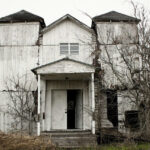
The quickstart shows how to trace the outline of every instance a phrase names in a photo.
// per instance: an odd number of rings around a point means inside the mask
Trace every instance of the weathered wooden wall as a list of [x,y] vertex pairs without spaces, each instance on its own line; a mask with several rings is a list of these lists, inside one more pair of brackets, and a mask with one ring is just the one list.
[[138,42],[138,35],[137,31],[138,32],[137,28],[136,23],[132,23],[118,22],[98,22],[96,26],[97,27],[98,39],[101,44],[105,44],[114,45],[117,43],[122,44],[137,44]]
[[[101,50],[99,61],[100,59],[102,69],[104,72],[103,81],[103,85],[107,88],[114,88],[118,86],[121,87],[123,84],[129,86],[127,87],[131,87],[132,86],[131,79],[131,73],[129,69],[128,70],[128,66],[133,66],[131,67],[130,67],[132,71],[136,70],[140,68],[140,57],[136,54],[134,54],[137,48],[136,45],[132,44],[127,45],[119,44],[117,45],[110,45],[100,46],[100,50]],[[128,59],[127,64],[124,60],[124,57],[126,61]]]
[[[99,23],[97,23],[97,27],[98,39],[100,43],[100,54],[99,61],[100,61],[103,72],[103,77],[102,81],[103,87],[101,88],[108,89],[116,89],[124,84],[128,87],[132,88],[132,82],[130,81],[131,75],[126,64],[125,63],[120,53],[124,53],[125,58],[128,58],[128,62],[126,62],[133,66],[132,67],[133,70],[139,69],[140,65],[140,61],[139,56],[138,56],[134,53],[136,50],[136,44],[138,44],[138,34],[137,25],[133,23],[117,22],[111,22],[107,23],[103,22]],[[125,132],[124,122],[125,120],[125,111],[135,109],[135,106],[131,101],[128,91],[118,91],[118,116],[119,124],[118,128],[120,132]],[[107,111],[106,96],[102,91],[101,96],[101,98],[100,103],[105,105],[104,106],[102,110],[105,117],[107,116]],[[104,119],[102,122],[106,123],[105,122]],[[96,104],[98,105],[98,101]],[[126,96],[128,95],[129,97]]]
[[[97,27],[98,39],[100,43],[100,56],[99,60],[101,64],[101,66],[104,72],[104,78],[103,83],[106,88],[110,88],[118,86],[121,86],[122,83],[120,81],[118,77],[121,76],[121,80],[125,83],[129,83],[130,75],[128,68],[124,61],[122,55],[121,57],[122,53],[124,57],[129,59],[128,63],[132,62],[134,67],[132,68],[138,69],[139,65],[139,56],[138,56],[133,53],[137,50],[136,44],[138,44],[138,34],[137,25],[133,23],[118,22],[102,23],[97,23]],[[114,71],[112,69],[113,67]]]
[[137,110],[136,101],[134,95],[135,95],[134,92],[136,91],[132,90],[128,91],[127,90],[125,91],[118,91],[117,96],[118,94],[118,117],[119,123],[118,130],[123,133],[127,133],[131,130],[129,128],[125,128],[125,112],[128,111],[133,110]]
[[73,59],[75,59],[90,64],[92,63],[92,59],[91,55],[93,50],[92,39],[92,33],[82,28],[78,25],[67,19],[62,22],[61,23],[50,30],[43,34],[43,40],[42,45],[40,48],[40,54],[41,60],[40,64],[45,64],[65,57],[65,55],[61,55],[60,52],[60,43],[79,43],[79,54],[75,55],[66,55]]
[[96,131],[99,131],[100,128],[111,128],[113,127],[112,123],[108,120],[107,111],[107,97],[106,93],[104,93],[101,89],[100,91],[99,79],[97,78],[95,78],[95,83],[94,81],[95,85],[94,83],[95,87],[95,113],[96,127]]
[[31,90],[35,90],[37,88],[36,81],[35,77],[31,70],[33,67],[37,66],[38,60],[38,48],[37,44],[39,37],[40,24],[37,22],[38,23],[32,22],[34,23],[16,23],[0,24],[0,111],[1,115],[0,126],[0,130],[5,131],[8,129],[6,125],[6,121],[8,125],[9,123],[10,125],[10,118],[9,120],[6,113],[7,109],[7,103],[9,103],[8,93],[6,91],[6,84],[10,78],[11,80],[14,76],[16,79],[18,75],[20,77],[27,74],[29,79],[33,82],[33,85]]
[[88,73],[92,72],[90,73],[94,72],[94,67],[90,66],[91,65],[82,64],[79,62],[77,62],[69,60],[63,60],[56,62],[42,67],[38,69],[37,68],[37,73],[40,74],[62,74],[60,73],[64,74],[67,73],[65,74],[70,73],[70,74],[77,73],[81,73],[85,74]]
[[[27,74],[29,78],[33,81],[33,85],[32,90],[36,90],[37,86],[35,76],[31,71],[31,69],[38,66],[38,62],[41,66],[46,63],[52,62],[65,57],[65,55],[60,55],[60,43],[79,43],[79,55],[70,55],[69,57],[73,59],[81,61],[85,63],[92,64],[92,59],[91,54],[93,50],[91,43],[92,39],[92,33],[80,27],[76,24],[66,19],[65,21],[58,25],[48,32],[44,34],[42,38],[39,38],[40,28],[40,24],[35,22],[27,23],[16,23],[0,24],[0,102],[1,112],[1,116],[0,129],[4,131],[4,125],[6,121],[6,117],[4,117],[7,109],[8,98],[8,94],[6,91],[5,84],[10,78]],[[42,41],[41,46],[38,45],[40,41]]]
[[32,22],[30,23],[12,23],[0,24],[0,46],[27,46],[36,45],[37,42],[39,37],[39,32],[40,26],[38,22]]

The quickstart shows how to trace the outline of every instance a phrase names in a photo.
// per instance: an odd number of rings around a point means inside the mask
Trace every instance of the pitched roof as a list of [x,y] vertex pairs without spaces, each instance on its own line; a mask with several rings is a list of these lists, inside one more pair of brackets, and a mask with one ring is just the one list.
[[94,66],[83,62],[77,60],[71,59],[68,57],[64,57],[64,58],[51,62],[37,67],[33,68],[31,71],[36,74],[36,70],[44,67],[47,66],[54,64],[55,64],[64,60],[69,61],[75,62],[83,65],[88,66],[92,68],[94,68]]
[[97,16],[93,17],[93,21],[98,22],[111,22],[109,21],[116,22],[121,22],[119,21],[128,22],[136,22],[136,23],[140,22],[140,19],[138,19],[134,17],[133,17],[123,14],[120,13],[115,11],[110,11],[110,12]]
[[41,26],[41,27],[45,27],[45,23],[43,18],[34,14],[31,13],[25,10],[21,10],[21,11],[15,13],[4,17],[0,18],[0,23],[9,23],[24,22],[40,22]]
[[74,17],[69,14],[67,14],[65,15],[52,23],[49,25],[44,29],[43,28],[43,33],[45,33],[52,29],[54,27],[58,24],[67,19],[69,19],[79,25],[83,28],[91,32],[93,32],[93,30],[88,26]]

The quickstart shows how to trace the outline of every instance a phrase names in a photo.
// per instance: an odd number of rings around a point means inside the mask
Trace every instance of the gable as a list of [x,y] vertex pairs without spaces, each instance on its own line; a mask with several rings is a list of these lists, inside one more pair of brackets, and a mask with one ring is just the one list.
[[60,43],[82,43],[80,42],[84,40],[84,42],[88,43],[91,42],[92,38],[92,33],[86,30],[71,20],[66,18],[67,19],[65,19],[58,24],[54,26],[54,27],[49,30],[46,31],[48,32],[43,33],[43,45],[56,45]]
[[92,65],[86,64],[85,63],[70,59],[66,58],[59,60],[51,63],[40,66],[36,68],[32,69],[33,72],[37,74],[57,74],[64,73],[62,74],[67,73],[90,73],[94,72],[95,69],[94,68]]
[[70,20],[71,21],[85,30],[87,30],[89,32],[93,32],[93,30],[88,26],[74,17],[68,14],[66,14],[66,15],[60,18],[54,22],[49,25],[44,29],[43,28],[43,32],[42,30],[43,34],[51,30],[52,29],[66,20]]

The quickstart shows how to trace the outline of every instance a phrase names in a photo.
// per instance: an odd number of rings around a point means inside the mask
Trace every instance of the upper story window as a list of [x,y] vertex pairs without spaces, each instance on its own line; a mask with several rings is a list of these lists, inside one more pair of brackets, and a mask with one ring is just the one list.
[[60,54],[68,55],[66,54],[70,55],[71,54],[72,55],[79,54],[79,43],[60,43]]
[[68,54],[69,52],[69,44],[67,43],[60,43],[60,54]]

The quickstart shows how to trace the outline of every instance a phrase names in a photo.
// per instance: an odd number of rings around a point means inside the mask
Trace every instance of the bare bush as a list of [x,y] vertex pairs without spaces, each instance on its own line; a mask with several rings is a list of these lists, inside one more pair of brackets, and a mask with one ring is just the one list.
[[33,112],[35,108],[34,96],[35,92],[32,89],[32,82],[27,74],[26,74],[22,76],[20,76],[18,75],[14,77],[8,78],[6,84],[6,89],[9,98],[8,109],[7,113],[11,116],[12,120],[11,126],[13,131],[18,131],[18,129],[21,133],[25,132],[29,132],[27,133],[31,134],[33,130],[33,125],[34,121]]

